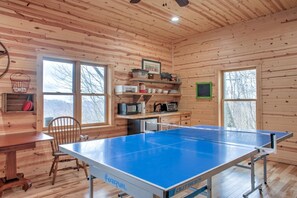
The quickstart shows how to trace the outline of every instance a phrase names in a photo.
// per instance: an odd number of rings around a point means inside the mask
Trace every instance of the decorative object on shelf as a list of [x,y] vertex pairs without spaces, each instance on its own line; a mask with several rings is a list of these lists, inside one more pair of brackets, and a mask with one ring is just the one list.
[[154,74],[148,74],[148,79],[154,79]]
[[160,74],[161,72],[161,62],[154,61],[150,60],[142,59],[142,69],[147,70],[148,70],[150,74]]
[[175,82],[179,81],[179,77],[178,79],[177,74],[171,74],[171,81],[175,81]]
[[32,111],[34,107],[34,105],[32,101],[30,94],[27,98],[27,99],[24,103],[22,109],[24,111]]
[[163,72],[159,75],[161,75],[161,80],[165,80],[163,79],[170,81],[172,80],[172,75],[171,74],[166,72]]
[[148,75],[149,71],[144,69],[132,69],[132,72],[133,78],[139,78],[148,79]]
[[196,85],[196,98],[200,98],[211,99],[212,97],[212,82],[197,82]]
[[161,80],[161,78],[160,74],[152,74],[153,76],[153,80]]
[[10,57],[8,52],[6,48],[3,44],[3,43],[0,42],[0,78],[8,71],[10,63]]
[[139,92],[142,93],[146,93],[147,92],[146,87],[144,83],[140,83],[139,86]]
[[29,87],[31,79],[29,75],[20,72],[16,72],[16,73],[11,74],[10,78],[13,92],[18,93],[26,93],[29,89]]

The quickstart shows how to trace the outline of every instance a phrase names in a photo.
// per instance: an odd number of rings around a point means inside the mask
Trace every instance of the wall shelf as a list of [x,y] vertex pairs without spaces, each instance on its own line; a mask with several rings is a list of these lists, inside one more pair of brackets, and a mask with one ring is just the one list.
[[[27,93],[23,94],[13,93],[3,93],[2,96],[2,111],[6,113],[10,113],[10,112],[14,113],[25,112],[31,112],[31,113],[35,111],[35,94],[31,94]],[[22,106],[28,101],[26,100],[30,100],[32,102],[33,106],[28,110],[23,110],[24,107]]]
[[159,80],[149,79],[133,78],[129,80],[132,82],[142,82],[153,83],[164,84],[168,84],[179,85],[182,83],[179,81],[180,82],[170,81]]
[[182,95],[178,93],[176,94],[170,94],[154,93],[116,93],[116,95],[131,96],[168,96],[179,97]]

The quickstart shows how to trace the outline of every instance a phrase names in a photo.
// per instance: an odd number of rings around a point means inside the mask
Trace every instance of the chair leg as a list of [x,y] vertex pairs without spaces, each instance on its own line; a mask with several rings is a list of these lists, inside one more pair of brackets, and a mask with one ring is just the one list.
[[53,170],[55,163],[55,159],[54,157],[51,167],[49,174],[50,177],[52,175],[50,174],[54,171]]
[[55,166],[53,176],[52,185],[54,185],[57,173],[58,167],[59,157],[56,157],[55,160]]
[[82,160],[82,165],[87,179],[88,179],[88,175],[86,165]]
[[77,170],[79,171],[80,165],[78,159],[75,159],[76,161]]

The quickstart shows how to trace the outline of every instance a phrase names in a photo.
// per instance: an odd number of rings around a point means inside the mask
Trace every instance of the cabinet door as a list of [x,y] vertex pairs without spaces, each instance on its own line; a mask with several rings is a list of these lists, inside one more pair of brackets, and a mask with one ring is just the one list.
[[161,123],[173,124],[180,125],[180,115],[175,115],[173,116],[165,116],[161,117]]

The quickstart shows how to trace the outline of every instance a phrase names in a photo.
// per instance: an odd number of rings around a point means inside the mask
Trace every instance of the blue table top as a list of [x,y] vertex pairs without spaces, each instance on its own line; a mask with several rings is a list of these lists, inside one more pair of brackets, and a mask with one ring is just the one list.
[[[170,188],[184,181],[202,174],[210,170],[228,163],[234,160],[250,154],[256,151],[255,146],[263,146],[270,143],[270,136],[260,133],[242,133],[226,132],[226,129],[218,127],[202,126],[196,126],[201,129],[189,129],[179,128],[166,131],[151,133],[145,133],[134,135],[112,138],[96,140],[64,145],[62,147],[83,157],[90,164],[94,166],[101,164],[131,175],[161,188],[166,189]],[[274,132],[279,139],[289,134],[282,132]],[[264,133],[272,133],[267,131],[260,131]],[[238,144],[244,144],[239,147]]]

